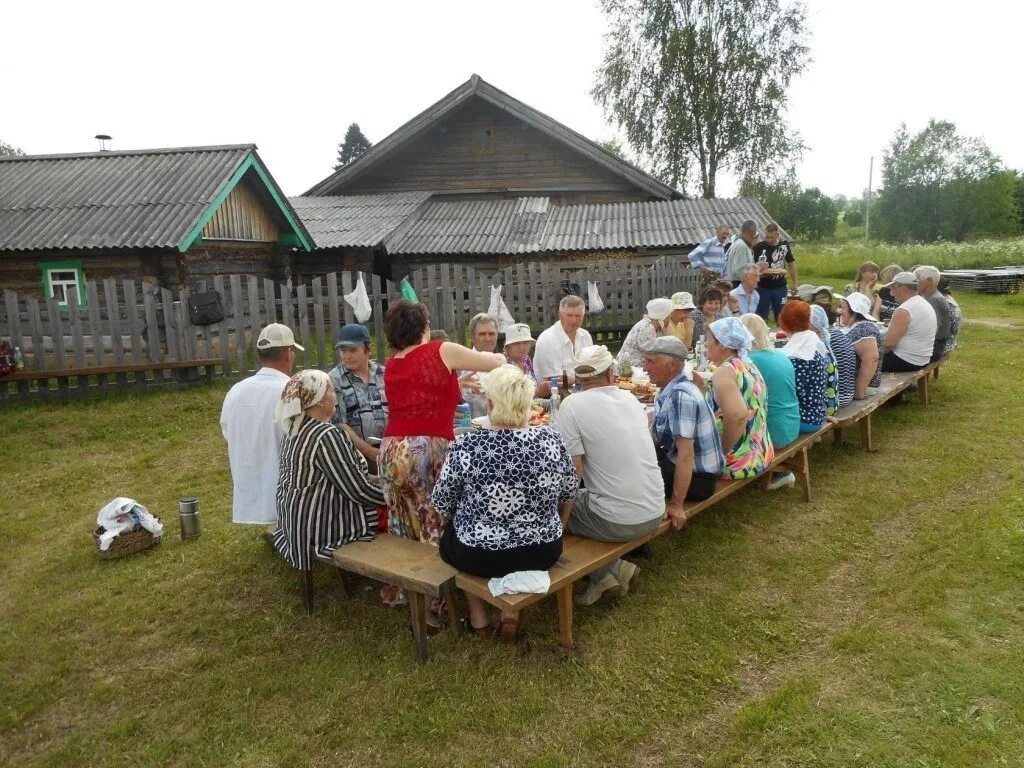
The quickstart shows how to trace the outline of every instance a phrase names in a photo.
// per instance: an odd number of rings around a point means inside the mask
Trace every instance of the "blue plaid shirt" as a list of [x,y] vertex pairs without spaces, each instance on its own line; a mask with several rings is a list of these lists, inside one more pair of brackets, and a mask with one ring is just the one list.
[[660,391],[656,399],[652,431],[653,438],[672,462],[676,462],[678,454],[675,441],[679,437],[694,440],[694,471],[719,475],[725,468],[725,462],[714,416],[702,393],[684,373],[681,373]]

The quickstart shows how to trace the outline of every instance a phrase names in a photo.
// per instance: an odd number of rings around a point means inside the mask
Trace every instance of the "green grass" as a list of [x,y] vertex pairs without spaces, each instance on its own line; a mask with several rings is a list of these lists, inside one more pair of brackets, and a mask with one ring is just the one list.
[[[0,765],[464,766],[952,766],[1019,765],[1024,754],[1024,500],[1019,434],[1024,420],[1018,347],[1024,307],[994,297],[961,296],[967,318],[1002,317],[1017,328],[967,323],[962,348],[943,371],[927,410],[912,402],[876,415],[876,454],[824,443],[812,451],[814,502],[805,505],[794,490],[768,494],[746,488],[675,535],[658,539],[633,591],[615,605],[577,610],[575,653],[556,647],[553,603],[534,608],[526,627],[527,643],[517,649],[445,633],[432,641],[429,665],[415,666],[404,614],[378,606],[371,588],[348,604],[338,598],[326,569],[317,573],[317,612],[301,614],[295,574],[268,551],[257,530],[230,524],[230,480],[217,420],[225,385],[76,403],[7,407],[0,416],[0,459],[5,483],[0,521]],[[99,563],[89,539],[97,508],[121,493],[136,497],[167,522],[165,543],[147,555]],[[203,534],[188,544],[177,538],[176,498],[191,494],[200,497]]]
[[919,264],[933,265],[941,269],[968,268],[984,268],[1024,264],[1024,238],[997,240],[984,240],[967,243],[943,243],[899,245],[874,241],[851,240],[846,242],[810,243],[805,246],[797,246],[796,252],[800,277],[836,277],[848,282],[853,280],[860,265],[865,261],[874,261],[883,267],[895,263],[907,269]]

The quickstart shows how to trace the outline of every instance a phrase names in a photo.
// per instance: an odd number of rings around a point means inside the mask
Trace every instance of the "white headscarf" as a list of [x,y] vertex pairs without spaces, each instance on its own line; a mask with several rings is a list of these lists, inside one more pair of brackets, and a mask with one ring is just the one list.
[[721,345],[735,350],[741,358],[746,358],[752,348],[753,336],[745,326],[735,317],[719,318],[708,326],[708,330]]
[[315,369],[301,371],[293,376],[285,387],[275,408],[274,421],[284,425],[289,435],[294,437],[298,432],[304,420],[304,411],[322,401],[331,385],[329,376],[322,371]]
[[819,353],[824,357],[828,358],[830,354],[828,349],[813,329],[793,334],[781,351],[789,357],[807,361],[812,360],[815,354]]

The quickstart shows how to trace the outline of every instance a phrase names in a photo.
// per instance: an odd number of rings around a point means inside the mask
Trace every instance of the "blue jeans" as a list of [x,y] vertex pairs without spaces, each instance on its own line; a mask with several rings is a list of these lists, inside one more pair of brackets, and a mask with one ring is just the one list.
[[777,322],[784,301],[787,295],[787,286],[783,286],[765,288],[759,286],[757,290],[759,294],[759,300],[756,311],[759,316],[766,320],[769,318],[769,309]]

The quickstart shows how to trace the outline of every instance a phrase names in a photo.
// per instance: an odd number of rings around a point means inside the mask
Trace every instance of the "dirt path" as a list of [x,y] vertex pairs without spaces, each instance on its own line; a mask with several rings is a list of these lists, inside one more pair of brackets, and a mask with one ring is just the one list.
[[998,329],[1011,329],[1009,330],[1024,328],[1024,322],[1015,322],[1002,319],[984,318],[964,318],[963,323],[971,325],[980,325],[986,327]]

